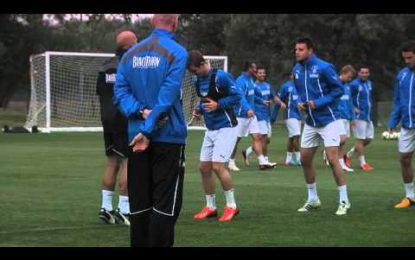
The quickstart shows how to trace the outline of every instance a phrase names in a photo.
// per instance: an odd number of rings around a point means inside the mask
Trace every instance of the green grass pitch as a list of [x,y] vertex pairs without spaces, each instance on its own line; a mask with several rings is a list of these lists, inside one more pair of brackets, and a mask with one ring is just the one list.
[[[251,167],[242,166],[242,155],[238,153],[237,162],[243,171],[232,174],[235,186],[235,196],[242,213],[230,223],[219,223],[215,218],[204,221],[195,221],[191,218],[205,203],[197,165],[203,132],[190,130],[187,148],[183,206],[176,228],[175,246],[243,246],[399,246],[415,246],[415,208],[396,210],[393,206],[402,199],[404,193],[400,173],[396,141],[384,141],[379,137],[383,129],[377,129],[376,140],[367,148],[366,159],[376,168],[372,173],[366,173],[359,170],[347,175],[348,190],[352,208],[346,216],[334,215],[338,205],[338,191],[329,168],[323,164],[320,152],[315,158],[317,173],[317,188],[323,206],[320,210],[304,214],[296,211],[306,200],[306,190],[301,167],[288,167],[282,166],[285,155],[286,131],[282,125],[274,128],[270,149],[270,159],[280,164],[275,170],[259,171],[256,166],[256,158],[251,158]],[[104,168],[103,142],[101,133],[55,133],[51,134],[0,134],[0,239],[0,246],[75,246],[120,247],[129,246],[129,227],[101,223],[97,216],[101,203],[101,178]],[[221,214],[224,204],[224,195],[217,181],[217,203]],[[238,148],[247,147],[251,139],[243,139]],[[118,201],[118,196],[114,197],[114,206]],[[357,158],[352,164],[357,169]]]

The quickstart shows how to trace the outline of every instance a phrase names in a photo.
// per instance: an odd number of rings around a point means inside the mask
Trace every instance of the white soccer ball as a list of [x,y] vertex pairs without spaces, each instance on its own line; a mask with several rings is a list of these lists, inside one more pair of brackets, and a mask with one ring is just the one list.
[[385,140],[389,140],[390,138],[390,136],[389,131],[384,131],[382,134],[383,139]]

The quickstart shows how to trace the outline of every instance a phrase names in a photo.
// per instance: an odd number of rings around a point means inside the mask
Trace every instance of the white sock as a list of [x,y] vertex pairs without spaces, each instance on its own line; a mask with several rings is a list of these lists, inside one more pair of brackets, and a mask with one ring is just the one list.
[[339,162],[342,168],[346,168],[344,167],[346,166],[343,158],[341,158],[340,157]]
[[216,199],[215,194],[211,194],[209,195],[205,195],[207,204],[205,205],[211,209],[216,210]]
[[348,158],[349,157],[352,157],[354,153],[355,149],[353,146],[347,153]]
[[269,160],[268,156],[264,156],[265,159],[268,163],[269,161]]
[[287,152],[286,157],[286,163],[290,162],[292,159],[292,157],[293,153],[291,152]]
[[366,164],[365,157],[366,156],[363,155],[359,156],[359,161],[361,166],[365,164]]
[[253,150],[251,145],[250,148],[249,146],[246,150],[246,156],[250,156],[248,155],[252,154]]
[[327,160],[326,152],[327,151],[323,150],[323,159],[326,160]]
[[119,199],[118,208],[120,209],[121,213],[125,214],[129,214],[130,212],[129,205],[129,201],[128,196],[120,195],[119,194]]
[[343,186],[338,186],[339,194],[339,203],[343,202],[343,201],[347,203],[349,203],[349,200],[347,194],[347,186],[345,185],[341,185]]
[[236,205],[234,197],[234,191],[235,190],[231,189],[227,191],[224,191],[225,196],[226,200],[226,205],[227,207],[236,208]]
[[229,159],[228,166],[232,166],[231,165],[235,166],[235,159]]
[[415,199],[414,188],[414,183],[412,182],[410,183],[404,183],[405,191],[407,199],[408,198]]
[[263,165],[269,163],[264,159],[266,158],[262,155],[260,155],[259,157],[258,155],[258,160],[260,165]]
[[309,202],[318,200],[317,190],[316,187],[316,183],[311,183],[313,184],[307,184],[308,195],[308,199],[307,201]]
[[297,152],[295,152],[295,154],[296,160],[300,161],[301,160],[301,156],[299,151]]
[[103,190],[102,191],[102,204],[101,208],[103,208],[109,211],[112,211],[113,209],[112,203],[113,193],[114,193],[113,191]]

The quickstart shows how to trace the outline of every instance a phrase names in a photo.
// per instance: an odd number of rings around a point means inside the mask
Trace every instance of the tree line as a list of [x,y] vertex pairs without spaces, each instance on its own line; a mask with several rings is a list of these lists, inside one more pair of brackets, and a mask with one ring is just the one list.
[[[399,69],[404,65],[400,56],[399,48],[402,43],[411,37],[415,38],[415,15],[409,14],[186,14],[181,16],[176,39],[188,49],[198,49],[207,55],[228,55],[230,72],[236,77],[240,74],[245,61],[253,61],[266,67],[269,81],[276,89],[282,82],[282,73],[290,71],[294,63],[294,45],[296,38],[303,36],[311,37],[316,43],[316,54],[334,64],[338,70],[347,63],[357,67],[364,64],[370,66],[374,90],[374,98],[378,101],[388,101],[392,99],[394,78]],[[0,14],[0,107],[7,107],[10,100],[17,91],[30,93],[30,68],[29,55],[50,51],[97,52],[115,52],[115,34],[124,29],[130,29],[136,32],[139,39],[145,38],[152,30],[149,19],[139,20],[133,23],[130,14],[124,14],[121,19],[109,19],[102,14],[83,15],[85,19],[67,19],[61,14],[53,14],[53,25],[49,20],[45,20],[43,14]]]

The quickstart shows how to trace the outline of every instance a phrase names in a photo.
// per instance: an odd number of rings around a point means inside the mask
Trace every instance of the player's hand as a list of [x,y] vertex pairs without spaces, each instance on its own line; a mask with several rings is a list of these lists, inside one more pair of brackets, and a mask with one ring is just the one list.
[[199,120],[201,116],[201,114],[200,110],[196,109],[193,109],[192,112],[192,116],[197,120]]
[[388,129],[389,133],[391,133],[395,132],[395,129],[394,128],[390,128]]
[[142,152],[146,150],[148,148],[150,141],[147,137],[140,133],[138,133],[133,139],[129,145],[130,146],[132,146],[133,152]]
[[254,117],[255,115],[254,111],[250,109],[247,111],[247,114],[248,118]]
[[215,101],[207,97],[208,98],[204,98],[203,105],[204,109],[208,112],[211,112],[217,110],[219,108],[219,104]]
[[264,105],[269,106],[271,102],[271,101],[264,100],[263,103]]
[[143,119],[146,119],[148,117],[152,110],[145,108],[143,111],[142,115]]
[[360,112],[361,111],[357,108],[354,108],[355,114],[359,114]]
[[286,105],[284,102],[280,101],[279,103],[281,108],[284,109],[286,109],[287,106]]
[[158,128],[162,128],[164,125],[168,120],[168,116],[166,116],[161,119],[157,121],[157,126]]
[[297,107],[299,111],[305,111],[307,107],[306,103],[298,103]]
[[313,110],[316,108],[315,104],[313,100],[309,100],[308,103],[308,105],[312,111]]

